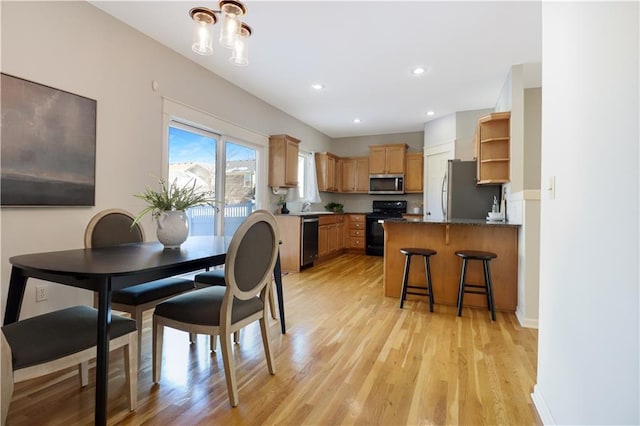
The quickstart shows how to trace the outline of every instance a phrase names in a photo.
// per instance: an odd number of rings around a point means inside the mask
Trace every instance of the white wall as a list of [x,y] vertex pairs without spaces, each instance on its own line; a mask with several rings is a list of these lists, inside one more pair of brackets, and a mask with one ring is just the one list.
[[[304,149],[328,150],[331,139],[146,37],[85,2],[10,2],[2,1],[1,32],[2,72],[61,89],[97,100],[96,206],[91,208],[4,208],[0,209],[1,239],[1,276],[3,301],[8,288],[10,270],[9,257],[20,254],[82,247],[84,229],[90,218],[101,209],[118,207],[137,213],[144,205],[132,195],[155,183],[155,177],[162,176],[162,97],[168,97],[264,135],[286,133],[300,139]],[[34,290],[37,280],[29,280],[21,314],[25,317],[78,303],[92,303],[88,292],[50,283],[48,302],[35,303]],[[151,220],[143,222],[148,238],[155,238]],[[160,89],[155,93],[151,88],[151,80],[159,81]]]
[[493,109],[488,109],[474,110],[458,112],[455,113],[455,122],[456,126],[455,141],[455,157],[466,161],[473,160],[475,155],[474,150],[473,138],[477,127],[478,119],[481,117],[493,112]]
[[542,89],[540,76],[541,63],[513,65],[507,76],[495,107],[495,111],[511,111],[510,130],[510,183],[503,185],[507,201],[507,217],[510,222],[521,224],[518,234],[518,300],[516,315],[521,325],[534,328],[538,328],[539,306],[539,255],[540,199],[540,145],[541,113],[540,106]]
[[456,114],[454,113],[430,121],[425,124],[424,139],[424,148],[427,148],[443,144],[454,142],[456,137]]
[[537,383],[533,395],[536,406],[545,424],[640,424],[639,357],[639,136],[639,3],[542,2],[543,65],[542,134],[542,183],[550,176],[556,176],[555,200],[543,194],[541,210],[540,318]]

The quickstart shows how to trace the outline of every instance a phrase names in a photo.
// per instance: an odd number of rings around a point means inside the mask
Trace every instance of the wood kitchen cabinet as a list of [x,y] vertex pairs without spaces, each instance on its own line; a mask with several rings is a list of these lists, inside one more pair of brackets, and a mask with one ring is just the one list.
[[326,258],[329,252],[329,241],[328,243],[329,238],[328,234],[329,234],[328,224],[320,224],[318,228],[318,260],[320,261]]
[[370,146],[369,167],[369,174],[404,174],[405,170],[406,144],[394,144],[392,145],[382,145]]
[[474,141],[476,154],[477,168],[477,176],[478,184],[500,184],[509,182],[510,178],[510,112],[491,113],[479,119]]
[[281,267],[283,271],[290,272],[300,272],[301,246],[301,217],[292,215],[275,215],[279,230],[279,236],[282,243],[280,249]]
[[[336,173],[338,157],[333,154],[326,152],[315,153],[317,180],[318,178],[318,187],[319,191],[330,192],[336,192],[340,190],[337,184]],[[341,182],[342,178],[339,179]]]
[[340,214],[334,215],[323,215],[319,217],[318,250],[318,263],[332,258],[342,254],[344,247],[344,215]]
[[341,192],[350,193],[368,193],[369,187],[369,157],[351,157],[351,158],[342,158],[342,181]]
[[344,161],[342,158],[338,157],[336,158],[335,173],[335,182],[336,192],[342,192],[343,188],[343,165]]
[[365,236],[365,231],[366,223],[364,214],[348,214],[346,219],[345,232],[347,233],[345,247],[350,252],[364,254],[366,245]]
[[300,140],[287,135],[272,135],[269,139],[269,186],[274,187],[296,187],[298,184],[298,153]]
[[422,153],[408,153],[406,156],[406,167],[404,187],[406,193],[422,193],[423,191],[424,161]]

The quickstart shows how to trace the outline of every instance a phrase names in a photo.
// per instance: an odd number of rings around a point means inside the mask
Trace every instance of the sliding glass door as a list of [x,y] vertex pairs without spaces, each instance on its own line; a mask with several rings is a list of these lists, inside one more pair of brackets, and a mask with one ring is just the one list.
[[255,196],[256,186],[256,151],[254,148],[234,142],[226,141],[224,153],[225,154],[224,195],[224,235],[231,236],[242,222],[247,217],[255,210],[256,200]]
[[[216,166],[217,148],[220,135],[204,131],[175,123],[169,127],[168,160],[168,185],[175,181],[179,185],[194,184],[198,190],[208,191],[219,201],[218,187],[216,177]],[[199,206],[188,209],[190,235],[221,235],[217,229],[220,224],[220,216],[218,207],[208,206]]]
[[256,208],[256,160],[257,152],[254,147],[234,141],[220,142],[222,138],[219,134],[206,131],[182,124],[174,122],[169,126],[168,163],[169,161],[168,185],[175,181],[178,185],[195,184],[197,189],[210,192],[219,203],[215,206],[198,206],[188,210],[190,235],[232,235],[238,227]]

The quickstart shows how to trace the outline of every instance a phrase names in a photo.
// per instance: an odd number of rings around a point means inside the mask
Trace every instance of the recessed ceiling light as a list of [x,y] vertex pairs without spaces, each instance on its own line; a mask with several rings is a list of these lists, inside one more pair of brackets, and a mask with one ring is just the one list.
[[432,116],[436,113],[433,111],[428,111],[427,114],[428,116]]
[[417,67],[413,69],[412,72],[413,75],[420,75],[424,73],[426,71],[424,67]]
[[316,84],[312,84],[311,86],[313,89],[318,91],[324,89],[324,85],[323,84],[315,83]]
[[356,125],[357,124],[361,122],[362,121],[358,118],[354,118],[353,121]]

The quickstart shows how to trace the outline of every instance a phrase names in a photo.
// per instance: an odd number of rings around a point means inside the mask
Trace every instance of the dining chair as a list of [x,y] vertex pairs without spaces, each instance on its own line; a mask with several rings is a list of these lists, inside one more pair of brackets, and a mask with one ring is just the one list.
[[[129,313],[136,322],[138,330],[138,348],[141,348],[143,323],[143,313],[153,308],[159,303],[171,297],[195,289],[194,280],[177,277],[171,277],[132,286],[119,290],[112,291],[112,308],[116,310]],[[145,242],[144,230],[137,222],[134,226],[134,216],[126,210],[120,209],[107,209],[98,213],[90,220],[85,231],[84,242],[86,248],[98,248],[128,243]],[[94,298],[95,306],[97,306],[97,294]]]
[[[200,288],[203,286],[226,286],[224,266],[221,268],[209,270],[198,274],[194,276],[194,280],[196,288]],[[269,304],[271,316],[275,321],[277,318],[275,300],[273,289],[269,293]],[[210,347],[212,351],[216,351],[216,336],[212,335],[210,339]],[[234,333],[234,343],[239,343],[240,339],[239,330]]]
[[[1,356],[0,363],[0,378],[2,382],[1,401],[1,424],[5,424],[13,392],[14,384],[79,365],[82,387],[87,386],[86,375],[83,379],[82,365],[86,365],[88,361],[96,357],[97,331],[97,309],[87,306],[75,306],[22,320],[3,326],[0,335]],[[138,351],[136,325],[134,320],[117,315],[112,315],[109,346],[111,351],[123,348],[129,407],[132,412],[137,406]]]
[[231,405],[235,407],[239,403],[234,358],[232,353],[231,334],[258,320],[268,369],[271,374],[275,374],[271,352],[266,318],[271,279],[278,252],[279,235],[275,217],[266,210],[258,210],[251,214],[239,227],[232,238],[227,252],[225,266],[225,276],[226,286],[214,286],[203,288],[171,298],[157,305],[153,317],[153,382],[158,383],[161,375],[164,326],[192,333],[220,336],[227,389]]

